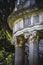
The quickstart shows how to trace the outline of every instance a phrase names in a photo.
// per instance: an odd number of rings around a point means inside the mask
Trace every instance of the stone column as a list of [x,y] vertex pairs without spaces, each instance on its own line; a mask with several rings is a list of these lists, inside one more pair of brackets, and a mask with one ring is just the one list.
[[33,31],[30,36],[29,39],[29,65],[38,65],[38,36],[36,31]]
[[19,36],[21,37],[17,37],[15,40],[15,65],[24,65],[24,55],[25,57],[24,52],[24,40],[23,42],[24,38],[25,37]]

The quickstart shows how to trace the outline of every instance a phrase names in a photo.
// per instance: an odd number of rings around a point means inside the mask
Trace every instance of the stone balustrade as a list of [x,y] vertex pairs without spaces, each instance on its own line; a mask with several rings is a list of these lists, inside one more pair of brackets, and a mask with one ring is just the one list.
[[23,18],[18,19],[15,23],[14,21],[13,29],[13,33],[14,33],[21,30],[28,28],[32,28],[36,27],[36,29],[38,25],[40,29],[40,25],[42,24],[43,26],[43,13],[37,13],[39,14],[28,16],[27,16]]

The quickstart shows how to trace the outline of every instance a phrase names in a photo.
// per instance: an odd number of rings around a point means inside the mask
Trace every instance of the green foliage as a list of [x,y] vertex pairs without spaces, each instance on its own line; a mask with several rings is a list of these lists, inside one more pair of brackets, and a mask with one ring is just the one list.
[[14,53],[12,53],[6,52],[4,48],[1,50],[0,51],[0,58],[2,65],[12,65],[12,64],[14,57]]
[[1,28],[0,31],[0,62],[1,64],[0,65],[12,65],[12,64],[14,57],[14,53],[10,52],[7,51],[6,53],[6,49],[8,49],[8,50],[13,48],[9,47],[11,46],[11,43],[9,39],[11,39],[11,37],[9,33],[7,32],[9,31],[5,32],[7,31],[3,29],[5,28]]
[[[0,63],[2,63],[2,65],[12,65],[12,61],[14,57],[14,54],[11,52],[6,52],[6,46],[9,51],[9,48],[12,49],[10,46],[11,46],[11,41],[10,43],[12,36],[10,35],[12,31],[10,29],[7,22],[7,18],[13,10],[15,6],[15,0],[1,0],[0,3]],[[4,15],[4,16],[3,17],[3,15]],[[8,31],[9,31],[9,32],[8,33]]]

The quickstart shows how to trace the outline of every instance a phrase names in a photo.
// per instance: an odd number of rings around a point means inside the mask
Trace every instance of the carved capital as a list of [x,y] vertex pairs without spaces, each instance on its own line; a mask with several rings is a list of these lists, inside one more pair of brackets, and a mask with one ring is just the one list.
[[33,33],[32,31],[29,38],[29,42],[33,42],[34,44],[34,42],[37,43],[39,38],[37,31],[33,31]]
[[26,39],[28,39],[30,35],[29,33],[24,33],[25,40]]
[[14,39],[15,43],[15,46],[23,46],[25,43],[25,39],[23,34],[22,34],[18,36],[17,35]]

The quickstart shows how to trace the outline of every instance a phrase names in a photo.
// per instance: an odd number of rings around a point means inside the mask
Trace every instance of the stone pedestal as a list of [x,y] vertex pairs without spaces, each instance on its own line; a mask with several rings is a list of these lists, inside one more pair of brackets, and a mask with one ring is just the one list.
[[29,41],[29,65],[38,65],[38,35],[37,37],[36,32],[32,32],[34,33],[31,35],[30,34]]

